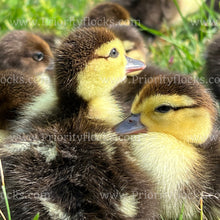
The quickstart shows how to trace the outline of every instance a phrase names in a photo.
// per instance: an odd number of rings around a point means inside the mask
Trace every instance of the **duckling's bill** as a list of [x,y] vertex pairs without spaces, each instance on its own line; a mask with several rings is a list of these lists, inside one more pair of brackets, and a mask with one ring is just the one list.
[[135,71],[143,70],[146,66],[143,62],[132,58],[126,56],[127,63],[126,66],[126,73],[128,76],[130,72],[131,73]]
[[147,127],[142,124],[140,120],[140,114],[132,114],[124,120],[118,124],[113,128],[114,132],[121,135],[132,134],[147,133]]

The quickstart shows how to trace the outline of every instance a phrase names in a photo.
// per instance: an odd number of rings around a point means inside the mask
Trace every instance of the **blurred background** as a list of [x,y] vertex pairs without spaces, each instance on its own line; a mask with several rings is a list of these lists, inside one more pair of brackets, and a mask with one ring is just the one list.
[[[182,21],[177,24],[169,24],[165,21],[161,24],[159,29],[150,28],[142,25],[140,28],[143,33],[147,31],[155,35],[156,40],[149,44],[146,45],[150,55],[149,64],[152,63],[164,68],[168,68],[171,70],[194,75],[192,76],[198,77],[203,81],[205,81],[203,70],[206,55],[205,50],[207,45],[213,37],[216,32],[217,34],[220,24],[219,13],[214,10],[214,7],[217,1],[210,0],[209,5],[203,2],[199,8],[195,13],[185,16],[181,15],[181,10],[187,7],[187,1],[185,6],[179,7],[180,11],[179,12]],[[0,0],[0,36],[11,30],[18,29],[39,31],[45,33],[52,33],[62,37],[68,34],[73,29],[79,25],[88,10],[98,3],[103,2],[103,0],[64,0],[60,1],[52,0],[25,0],[21,1],[15,0]],[[178,3],[174,0],[175,3],[178,10]],[[197,0],[192,0],[192,2]]]

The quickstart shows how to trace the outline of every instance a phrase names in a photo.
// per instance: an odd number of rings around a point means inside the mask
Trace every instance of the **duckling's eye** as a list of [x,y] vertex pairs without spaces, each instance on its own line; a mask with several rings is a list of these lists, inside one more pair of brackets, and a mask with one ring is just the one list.
[[32,55],[33,60],[40,62],[41,61],[44,59],[44,54],[41,52],[37,52]]
[[113,58],[114,58],[118,57],[119,53],[116,48],[113,48],[110,53],[109,56]]
[[155,109],[155,112],[164,113],[166,113],[173,109],[171,106],[166,105],[162,105],[158,107]]

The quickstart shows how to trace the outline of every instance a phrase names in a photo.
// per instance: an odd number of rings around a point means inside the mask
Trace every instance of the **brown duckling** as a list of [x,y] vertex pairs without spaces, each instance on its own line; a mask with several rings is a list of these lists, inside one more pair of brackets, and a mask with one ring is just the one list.
[[7,133],[11,126],[17,129],[15,121],[20,120],[20,115],[25,115],[26,118],[33,117],[33,115],[37,115],[41,112],[49,111],[56,102],[56,95],[54,85],[53,67],[52,64],[53,57],[49,45],[37,35],[24,31],[12,31],[4,36],[0,41],[0,70],[1,86],[1,100],[0,113],[1,117],[0,124],[0,136],[6,136],[1,134]]
[[[109,29],[101,28],[86,28],[76,30],[65,39],[57,50],[56,63],[57,92],[59,99],[58,104],[63,118],[52,125],[43,128],[39,127],[37,120],[32,126],[32,132],[24,134],[15,134],[6,140],[4,145],[0,145],[0,154],[3,164],[7,191],[10,196],[14,191],[15,195],[9,198],[10,207],[13,219],[31,219],[39,211],[41,219],[113,219],[117,220],[124,219],[149,219],[157,217],[157,202],[153,194],[152,184],[137,166],[125,143],[118,140],[116,135],[102,121],[103,116],[97,115],[91,119],[90,108],[96,111],[96,104],[106,105],[106,112],[114,108],[107,109],[113,104],[110,97],[110,91],[121,81],[125,78],[126,68],[128,72],[135,67],[126,61],[125,52],[122,44]],[[6,209],[1,199],[0,205],[5,213]],[[111,119],[114,120],[114,112],[111,112]],[[107,80],[107,84],[101,83]]]
[[206,56],[206,69],[205,71],[206,75],[209,85],[213,92],[217,100],[220,102],[220,34],[218,34],[212,41],[209,45],[207,49]]
[[[113,0],[113,2],[115,2],[121,5],[127,9],[132,17],[137,20],[144,24],[146,26],[155,29],[160,29],[162,23],[164,19],[170,24],[176,24],[180,22],[182,20],[179,14],[173,1],[167,0],[157,0],[153,1],[149,0]],[[198,10],[202,3],[202,1],[178,0],[178,4],[183,15],[185,16],[189,14],[193,13]]]
[[[88,111],[89,117],[101,119],[110,125],[114,125],[121,120],[122,114],[119,105],[111,93],[116,86],[126,79],[126,73],[129,74],[135,71],[144,69],[145,65],[143,62],[132,59],[125,56],[125,51],[122,43],[109,29],[103,28],[95,29],[97,28],[87,29],[93,33],[93,31],[104,32],[101,36],[103,36],[103,40],[99,42],[95,39],[94,35],[83,40],[81,39],[85,36],[84,31],[79,30],[76,32],[78,35],[77,47],[72,43],[71,36],[63,41],[61,49],[59,51],[59,55],[62,59],[57,60],[57,70],[56,75],[59,82],[57,91],[63,106],[68,106],[67,110],[71,108],[71,112],[77,112],[82,104]],[[64,71],[68,72],[67,76],[76,77],[77,75],[77,80],[70,81],[75,85],[70,84],[66,84],[67,79],[62,77]],[[106,44],[106,47],[101,47],[101,43],[105,40],[106,42],[109,36],[109,41],[115,42],[119,49],[111,47],[111,44]],[[62,90],[66,90],[68,86],[70,92],[62,94]],[[120,64],[120,68],[115,67]],[[126,69],[123,67],[126,63]],[[64,110],[62,111],[65,113],[68,111]],[[71,52],[78,50],[76,53]],[[120,57],[122,53],[124,56]],[[85,45],[88,45],[86,49]],[[88,54],[92,54],[89,57]],[[105,35],[107,39],[104,38]],[[78,95],[73,95],[73,93]]]
[[156,183],[157,192],[160,196],[161,202],[161,208],[160,215],[167,219],[178,219],[183,208],[183,219],[200,219],[200,200],[203,199],[203,210],[205,219],[216,220],[220,217],[220,200],[219,196],[220,188],[220,136],[220,132],[216,127],[217,113],[214,101],[209,93],[204,87],[191,77],[182,75],[174,74],[166,75],[162,74],[153,77],[151,81],[147,83],[136,97],[133,103],[130,116],[113,129],[120,134],[138,134],[131,136],[131,150],[138,161],[142,169],[146,171],[146,174],[151,176],[152,180]]
[[13,69],[19,70],[24,73],[25,72],[30,76],[35,76],[39,74],[39,73],[43,73],[53,59],[53,56],[49,46],[43,39],[36,35],[26,31],[16,30],[10,32],[1,38],[0,43],[0,70]]
[[119,24],[124,25],[122,24],[129,25],[130,23],[130,15],[128,11],[117,3],[107,2],[103,2],[105,3],[101,3],[96,6],[91,10],[88,13],[83,20],[82,24],[80,24],[84,27],[93,26],[102,26],[100,27],[106,26],[104,27],[115,24]]

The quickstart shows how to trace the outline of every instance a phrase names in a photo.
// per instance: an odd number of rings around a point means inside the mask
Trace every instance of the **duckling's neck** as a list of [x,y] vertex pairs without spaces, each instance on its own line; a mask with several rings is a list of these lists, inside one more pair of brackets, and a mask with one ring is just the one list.
[[89,117],[105,121],[108,125],[113,126],[120,122],[123,118],[123,114],[121,109],[120,108],[120,107],[115,100],[111,95],[103,95],[105,96],[98,97],[90,101],[88,104]]
[[[182,142],[174,137],[169,135],[154,132],[150,132],[147,134],[141,134],[136,136],[132,136],[131,145],[132,143],[132,150],[140,165],[152,178],[156,185],[157,192],[162,200],[162,204],[163,214],[167,217],[172,218],[178,218],[183,205],[187,212],[184,216],[188,219],[196,214],[196,208],[191,204],[195,203],[199,205],[199,201],[192,200],[193,195],[195,198],[195,192],[190,192],[192,186],[196,185],[199,180],[196,180],[195,173],[197,174],[202,172],[202,158],[199,154],[194,146],[190,144]],[[189,196],[185,194],[189,192]]]

